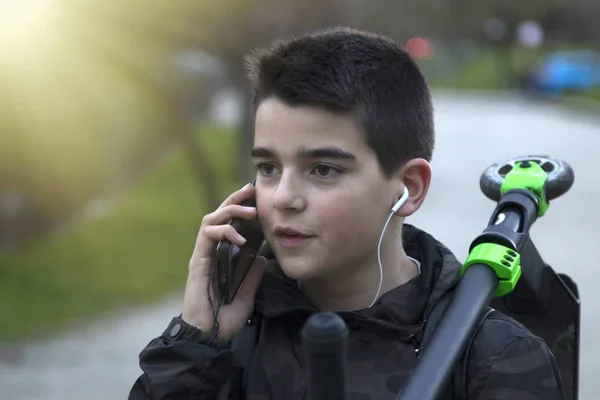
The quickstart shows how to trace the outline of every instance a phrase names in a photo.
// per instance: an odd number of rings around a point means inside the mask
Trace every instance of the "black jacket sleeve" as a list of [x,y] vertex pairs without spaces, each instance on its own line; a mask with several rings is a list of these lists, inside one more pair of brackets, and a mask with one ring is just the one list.
[[227,383],[230,373],[233,357],[229,343],[224,343],[213,340],[208,335],[194,327],[187,324],[180,318],[176,317],[171,322],[162,335],[152,340],[140,354],[139,364],[143,372],[134,384],[127,400],[212,400],[217,399]]
[[497,350],[496,354],[489,358],[486,367],[480,373],[487,375],[485,378],[481,377],[478,393],[473,399],[482,400],[512,400],[516,399],[541,400],[559,400],[563,399],[561,376],[555,359],[550,350],[542,339],[532,335],[528,335],[515,338]]

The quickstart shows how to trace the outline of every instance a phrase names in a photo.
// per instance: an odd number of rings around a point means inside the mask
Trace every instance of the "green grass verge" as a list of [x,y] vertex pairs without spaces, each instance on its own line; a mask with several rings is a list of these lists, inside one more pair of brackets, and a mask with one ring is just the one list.
[[[188,161],[180,150],[176,149],[174,153],[146,177],[138,186],[134,188],[106,215],[86,222],[66,233],[43,239],[23,251],[0,252],[0,341],[23,340],[56,332],[72,322],[88,318],[126,306],[131,306],[158,300],[170,291],[184,288],[187,266],[201,218],[209,210],[197,186]],[[229,191],[236,185],[233,181],[233,163],[236,135],[224,133],[219,127],[204,127],[199,136],[217,173],[222,180],[224,191]]]
[[[537,50],[528,49],[518,46],[507,48],[482,48],[458,68],[455,74],[444,79],[434,76],[429,81],[432,88],[449,89],[500,90],[515,87],[520,76],[525,73],[532,64],[546,55],[557,50],[567,49],[571,50],[589,48],[591,46],[579,46],[575,44],[559,44],[554,46]],[[567,106],[583,107],[581,100],[591,100],[600,102],[600,89],[574,95],[565,95],[563,100]]]

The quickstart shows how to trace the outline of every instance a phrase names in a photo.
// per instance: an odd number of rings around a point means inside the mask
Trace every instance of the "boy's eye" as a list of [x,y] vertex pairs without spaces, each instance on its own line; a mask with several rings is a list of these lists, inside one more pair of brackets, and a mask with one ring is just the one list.
[[340,174],[340,170],[336,168],[326,165],[320,164],[322,165],[317,165],[314,169],[315,174],[320,177],[329,178],[335,177]]
[[277,169],[274,164],[267,163],[257,164],[257,168],[262,175],[267,176],[273,175],[273,174],[277,173]]

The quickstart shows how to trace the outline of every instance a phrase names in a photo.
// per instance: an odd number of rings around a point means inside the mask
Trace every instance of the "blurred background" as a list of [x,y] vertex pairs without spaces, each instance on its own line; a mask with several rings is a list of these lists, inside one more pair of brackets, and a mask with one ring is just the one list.
[[0,399],[92,399],[125,398],[139,371],[138,352],[178,314],[189,261],[200,219],[253,174],[248,155],[252,139],[243,56],[256,47],[322,27],[345,25],[385,33],[404,45],[422,67],[434,93],[438,141],[432,186],[428,200],[410,222],[430,231],[464,260],[470,243],[485,227],[495,205],[479,192],[479,175],[488,165],[505,158],[528,154],[549,154],[566,160],[575,168],[576,184],[536,225],[532,234],[546,262],[578,281],[583,296],[581,381],[582,399],[593,399],[600,386],[592,374],[600,361],[600,347],[592,340],[600,334],[599,295],[594,289],[593,252],[600,244],[597,228],[600,218],[595,199],[599,199],[600,103],[600,0],[397,0],[240,0],[0,0],[0,329]]

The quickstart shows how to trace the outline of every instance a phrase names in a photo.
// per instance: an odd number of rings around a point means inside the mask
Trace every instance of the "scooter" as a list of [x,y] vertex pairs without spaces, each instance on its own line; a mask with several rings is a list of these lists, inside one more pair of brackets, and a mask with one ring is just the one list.
[[[574,171],[567,163],[554,157],[530,155],[505,160],[491,165],[481,174],[480,187],[485,196],[498,203],[487,226],[471,243],[469,255],[461,270],[461,278],[439,319],[427,345],[420,350],[416,365],[397,396],[398,400],[435,400],[441,396],[487,307],[491,307],[523,324],[534,334],[545,340],[556,358],[562,377],[565,400],[577,400],[579,378],[580,301],[577,285],[567,274],[557,272],[542,259],[529,234],[530,229],[537,219],[545,215],[549,208],[549,201],[557,198],[573,187]],[[336,313],[316,313],[308,319],[303,329],[303,343],[307,355],[309,395],[311,399],[343,400],[347,398],[345,373],[348,330],[343,320]]]

